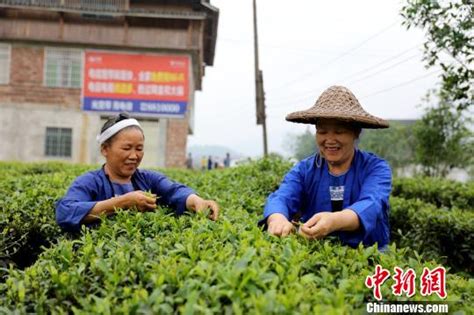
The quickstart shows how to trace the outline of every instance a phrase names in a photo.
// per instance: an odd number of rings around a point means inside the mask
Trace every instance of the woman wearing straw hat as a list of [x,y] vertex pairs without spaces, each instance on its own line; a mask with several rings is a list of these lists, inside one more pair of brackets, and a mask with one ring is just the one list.
[[360,243],[369,246],[377,243],[380,250],[385,248],[389,242],[389,225],[388,220],[389,196],[391,189],[391,169],[385,161],[371,153],[360,151],[355,147],[362,128],[388,128],[388,123],[384,120],[368,114],[361,106],[356,98],[347,88],[340,86],[333,86],[324,91],[312,108],[289,114],[285,119],[292,122],[316,125],[316,142],[320,152],[301,161],[289,171],[278,189],[268,197],[265,207],[263,223],[267,224],[269,233],[278,236],[286,236],[295,230],[294,221],[299,215],[304,223],[299,228],[299,234],[309,239],[320,239],[330,235],[336,235],[345,244],[355,247]]
[[[116,208],[129,209],[134,209],[138,211],[154,211],[157,203],[172,207],[178,215],[187,210],[199,212],[210,208],[210,217],[213,221],[218,219],[219,207],[215,201],[202,199],[190,188],[170,180],[158,172],[137,169],[144,155],[144,135],[139,123],[126,113],[122,113],[105,123],[97,139],[106,162],[101,169],[89,172],[77,178],[73,183],[65,195],[56,205],[56,221],[64,230],[75,231],[80,229],[81,224],[89,224],[97,221],[101,215],[109,215],[114,213]],[[152,194],[144,193],[147,191]]]

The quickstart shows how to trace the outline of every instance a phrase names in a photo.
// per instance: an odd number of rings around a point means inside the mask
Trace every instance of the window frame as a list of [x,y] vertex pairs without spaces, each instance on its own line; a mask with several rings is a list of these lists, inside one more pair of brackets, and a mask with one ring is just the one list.
[[11,52],[12,48],[10,44],[6,44],[0,43],[0,49],[5,48],[6,48],[7,53],[6,66],[5,73],[7,74],[6,77],[6,81],[4,82],[0,80],[0,85],[9,85],[10,83],[11,64]]
[[73,144],[73,128],[61,127],[47,126],[45,130],[44,152],[44,156],[50,158],[72,158]]
[[[83,70],[84,65],[83,62],[83,50],[79,49],[56,47],[45,47],[44,54],[43,81],[43,86],[49,88],[61,88],[80,89],[82,88]],[[78,80],[77,85],[75,85],[74,74],[74,61],[76,61],[79,68],[78,73]],[[51,75],[49,70],[50,66],[54,66],[56,73],[56,78],[51,79],[52,73]],[[68,82],[63,85],[64,73],[69,70],[67,77]],[[70,54],[67,59],[66,57],[60,54]],[[68,66],[67,70],[63,70],[65,66]],[[67,64],[64,60],[68,60]],[[77,53],[76,57],[73,55]],[[51,84],[49,83],[55,81]],[[73,59],[77,58],[77,60]]]

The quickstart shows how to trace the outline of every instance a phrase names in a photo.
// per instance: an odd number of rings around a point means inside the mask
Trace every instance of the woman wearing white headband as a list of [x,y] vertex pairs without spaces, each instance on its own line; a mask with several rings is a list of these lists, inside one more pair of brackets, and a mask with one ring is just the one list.
[[[116,208],[129,209],[133,208],[139,211],[150,211],[156,209],[156,203],[172,207],[178,214],[182,214],[186,209],[196,212],[211,209],[210,216],[211,220],[218,220],[219,208],[215,201],[202,199],[190,188],[170,180],[158,172],[137,169],[144,155],[144,137],[143,132],[137,120],[131,118],[125,113],[121,113],[116,117],[107,121],[102,128],[101,133],[97,136],[97,140],[101,147],[101,152],[107,161],[100,170],[88,172],[75,180],[63,198],[59,200],[56,206],[56,221],[64,230],[75,231],[80,229],[81,224],[87,224],[98,220],[101,214],[108,215],[114,213]],[[146,194],[145,191],[151,191],[152,195]]]

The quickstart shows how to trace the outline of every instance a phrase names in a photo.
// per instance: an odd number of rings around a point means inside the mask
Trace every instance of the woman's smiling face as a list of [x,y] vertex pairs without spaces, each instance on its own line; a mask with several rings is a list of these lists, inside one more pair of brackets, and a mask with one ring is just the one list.
[[110,143],[102,148],[102,153],[106,159],[106,165],[108,170],[112,172],[112,177],[123,179],[123,180],[130,179],[138,167],[144,155],[144,137],[142,131],[137,128],[126,128],[115,135]]
[[355,141],[358,137],[361,130],[357,130],[348,123],[334,119],[318,119],[316,126],[316,141],[320,151],[323,156],[327,161],[331,171],[331,167],[335,167],[339,169],[349,168],[354,153],[355,145]]

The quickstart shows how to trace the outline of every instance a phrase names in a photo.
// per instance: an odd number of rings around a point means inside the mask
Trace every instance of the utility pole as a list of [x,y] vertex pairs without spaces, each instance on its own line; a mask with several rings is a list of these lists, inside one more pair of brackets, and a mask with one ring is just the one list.
[[255,63],[255,69],[256,91],[256,107],[257,125],[262,125],[263,131],[263,135],[264,157],[268,156],[267,137],[266,123],[265,102],[265,95],[263,85],[263,72],[259,68],[258,40],[257,23],[256,0],[253,0],[253,11],[254,33],[254,41]]

